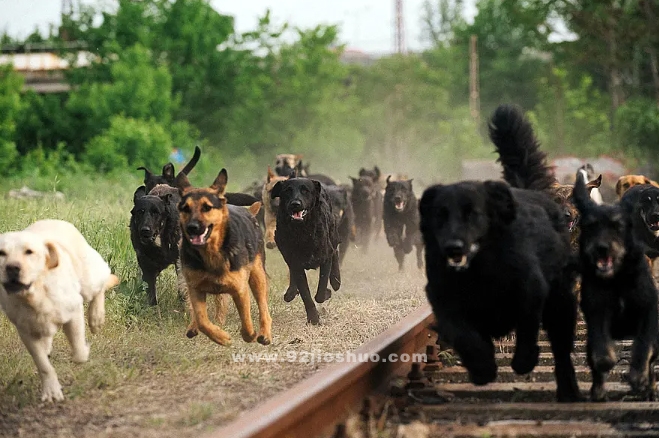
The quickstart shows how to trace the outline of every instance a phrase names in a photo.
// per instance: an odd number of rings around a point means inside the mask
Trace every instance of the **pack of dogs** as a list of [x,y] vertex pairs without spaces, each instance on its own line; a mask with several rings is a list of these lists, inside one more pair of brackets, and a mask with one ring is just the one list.
[[[227,192],[228,172],[223,168],[209,187],[193,187],[188,178],[202,155],[199,147],[178,174],[170,162],[157,174],[143,166],[144,183],[135,190],[129,224],[131,241],[146,289],[146,304],[158,306],[157,277],[174,265],[179,298],[187,306],[190,321],[185,333],[190,339],[200,332],[218,345],[231,345],[231,335],[222,328],[232,300],[240,319],[240,334],[245,342],[273,343],[272,320],[268,304],[270,289],[265,250],[279,251],[288,269],[288,286],[282,297],[288,303],[300,295],[310,325],[322,323],[316,304],[327,302],[342,286],[341,272],[348,249],[356,246],[365,253],[382,232],[400,271],[405,271],[405,257],[414,251],[418,271],[426,273],[426,295],[434,314],[438,342],[453,349],[475,386],[496,381],[495,340],[514,333],[516,345],[511,367],[518,374],[530,374],[539,362],[539,331],[546,331],[555,363],[556,399],[560,402],[582,401],[572,360],[577,319],[581,313],[587,328],[587,362],[592,374],[591,401],[606,401],[605,377],[618,362],[612,342],[625,339],[634,341],[626,377],[632,393],[650,401],[655,397],[654,363],[659,349],[659,299],[652,273],[654,260],[659,256],[659,184],[642,175],[622,175],[616,185],[617,202],[605,203],[600,192],[602,178],[589,163],[576,170],[574,185],[558,183],[531,125],[519,107],[501,104],[489,119],[489,136],[503,169],[501,181],[463,181],[429,186],[417,197],[412,179],[402,174],[382,172],[378,166],[360,168],[347,185],[323,173],[313,173],[301,154],[279,154],[264,175],[240,192]],[[54,334],[61,327],[71,345],[73,362],[86,362],[90,349],[85,337],[85,302],[90,332],[97,333],[105,321],[104,293],[121,283],[108,264],[71,223],[55,220],[41,220],[22,230],[0,234],[0,306],[17,329],[41,376],[42,401],[62,400],[65,396],[49,358]],[[316,293],[312,296],[307,276],[307,271],[319,270]],[[252,321],[251,299],[258,307],[258,329]],[[215,300],[215,315],[209,316],[208,299]]]

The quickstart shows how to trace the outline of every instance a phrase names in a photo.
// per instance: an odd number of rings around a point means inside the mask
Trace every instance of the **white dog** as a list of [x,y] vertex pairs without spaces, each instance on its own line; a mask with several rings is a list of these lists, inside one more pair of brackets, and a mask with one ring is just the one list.
[[0,305],[10,320],[16,327],[20,337],[33,359],[41,377],[42,387],[41,401],[63,400],[64,396],[56,372],[49,360],[53,337],[61,326],[71,346],[73,361],[80,363],[88,360],[89,347],[86,341],[83,302],[89,302],[88,321],[91,332],[96,333],[104,323],[105,315],[104,299],[106,290],[117,285],[119,281],[102,257],[89,245],[79,231],[70,223],[57,220],[40,220],[22,231],[8,232],[0,235]]

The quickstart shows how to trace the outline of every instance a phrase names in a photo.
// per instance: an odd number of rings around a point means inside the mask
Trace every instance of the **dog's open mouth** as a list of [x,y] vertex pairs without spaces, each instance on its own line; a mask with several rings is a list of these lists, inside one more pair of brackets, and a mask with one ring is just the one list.
[[13,280],[3,283],[4,288],[8,294],[13,294],[21,292],[30,288],[31,284],[24,284],[18,281]]
[[654,221],[656,222],[646,222],[647,226],[652,232],[656,232],[659,231],[659,221]]
[[209,225],[202,234],[196,235],[190,235],[189,233],[189,240],[192,245],[198,246],[205,245],[207,242],[209,236],[210,236],[212,229],[213,225]]
[[463,271],[469,268],[470,263],[473,258],[480,249],[480,245],[478,243],[474,243],[469,246],[469,249],[467,253],[456,253],[447,255],[447,266],[457,271]]
[[447,260],[448,266],[455,268],[462,268],[466,267],[468,262],[468,258],[466,254],[462,255],[455,255],[447,257]]
[[610,255],[606,257],[596,259],[596,266],[598,274],[602,276],[610,276],[613,274],[614,266],[613,259]]
[[398,211],[403,211],[405,207],[405,202],[403,201],[398,201],[393,205],[395,205],[395,209]]
[[300,221],[304,220],[304,218],[307,214],[308,210],[304,209],[299,211],[291,213],[291,218],[294,220]]

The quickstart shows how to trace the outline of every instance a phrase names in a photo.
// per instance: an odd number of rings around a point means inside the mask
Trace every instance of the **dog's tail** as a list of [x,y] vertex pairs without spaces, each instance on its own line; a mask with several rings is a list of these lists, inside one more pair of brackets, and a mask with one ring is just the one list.
[[199,147],[200,146],[195,146],[195,148],[193,156],[191,159],[184,167],[181,171],[182,174],[188,175],[191,170],[195,167],[200,157],[201,151]]
[[576,181],[574,185],[572,194],[574,203],[580,213],[596,205],[594,201],[591,199],[586,182],[586,181],[582,172],[578,171],[576,175]]
[[518,107],[511,105],[499,105],[494,113],[489,124],[489,135],[500,157],[497,161],[503,165],[503,177],[512,187],[542,191],[548,190],[555,182],[555,178],[551,169],[546,163],[546,154],[540,150],[540,145],[529,122]]

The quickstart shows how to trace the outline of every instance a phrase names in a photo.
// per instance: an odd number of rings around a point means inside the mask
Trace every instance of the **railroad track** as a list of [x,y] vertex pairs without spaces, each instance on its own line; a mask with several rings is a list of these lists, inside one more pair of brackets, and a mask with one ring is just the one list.
[[[253,410],[243,414],[235,421],[207,437],[255,438],[368,437],[404,437],[404,428],[414,425],[423,437],[610,437],[615,436],[644,437],[659,436],[659,402],[640,401],[631,396],[622,376],[628,367],[630,342],[618,342],[616,347],[619,363],[610,374],[607,386],[609,401],[605,403],[585,403],[563,404],[555,403],[555,388],[552,357],[543,331],[540,340],[541,354],[539,364],[531,375],[517,376],[510,367],[515,342],[505,340],[497,344],[497,359],[499,374],[496,382],[479,388],[471,384],[465,371],[449,353],[436,351],[436,337],[430,329],[433,319],[430,307],[424,306],[384,333],[355,351],[356,355],[378,356],[379,361],[353,362],[330,366]],[[579,321],[573,358],[581,391],[587,400],[591,381],[585,357],[585,325]],[[426,352],[426,362],[409,363],[384,361],[392,353],[398,355]]]

